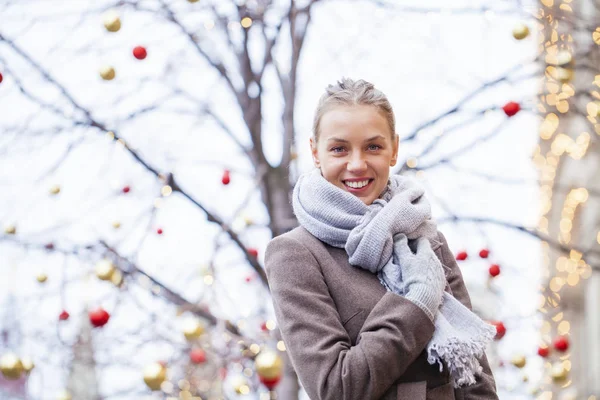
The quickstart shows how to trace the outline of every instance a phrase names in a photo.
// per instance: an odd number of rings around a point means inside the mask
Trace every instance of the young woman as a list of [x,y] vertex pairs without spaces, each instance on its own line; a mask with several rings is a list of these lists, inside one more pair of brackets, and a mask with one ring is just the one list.
[[279,327],[293,366],[310,399],[353,400],[382,399],[406,400],[497,399],[494,380],[484,352],[486,344],[494,337],[495,330],[470,311],[470,300],[459,269],[444,237],[431,218],[431,209],[421,186],[413,179],[389,174],[390,168],[396,164],[398,148],[394,114],[385,95],[368,82],[344,79],[329,87],[318,103],[310,145],[316,169],[301,176],[293,190],[293,208],[301,226],[274,239],[267,246],[265,265]]

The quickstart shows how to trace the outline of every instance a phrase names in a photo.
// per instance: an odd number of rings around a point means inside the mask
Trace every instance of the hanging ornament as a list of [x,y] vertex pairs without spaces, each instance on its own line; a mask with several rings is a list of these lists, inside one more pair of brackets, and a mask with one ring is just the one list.
[[39,283],[43,283],[47,281],[47,277],[48,278],[46,274],[42,272],[41,272],[36,275],[36,279]]
[[228,185],[230,182],[230,171],[228,170],[224,170],[222,178],[222,184],[224,185]]
[[269,330],[267,324],[267,322],[265,321],[263,322],[262,322],[261,326],[261,330],[266,332],[267,331]]
[[32,371],[35,366],[35,365],[32,359],[31,358],[26,356],[21,358],[22,368],[23,366],[23,371],[27,374],[28,374]]
[[109,320],[110,318],[110,314],[102,308],[100,306],[98,309],[91,311],[90,310],[88,314],[91,324],[95,327],[101,327],[105,325]]
[[121,225],[120,221],[113,221],[112,223],[112,227],[115,229],[119,229],[121,226]]
[[539,347],[537,352],[540,357],[546,358],[549,354],[549,347],[544,345]]
[[554,382],[560,382],[566,380],[568,373],[567,369],[564,366],[562,362],[557,362],[552,366],[551,371],[551,376]]
[[189,3],[195,3],[199,1],[200,0],[188,0]]
[[145,59],[147,56],[147,50],[142,46],[136,46],[133,50],[133,54],[136,59],[141,60]]
[[519,355],[512,358],[511,363],[518,368],[523,368],[526,364],[526,359],[523,355]]
[[21,360],[14,354],[10,353],[6,354],[0,358],[0,371],[4,377],[8,379],[15,380],[20,378],[23,372],[23,366]]
[[70,392],[66,390],[64,390],[58,395],[57,400],[73,400]]
[[122,188],[122,192],[125,194],[129,193],[131,189],[130,186],[125,186]]
[[184,321],[183,330],[184,335],[187,340],[193,340],[199,338],[205,331],[204,326],[198,319],[194,318],[190,318]]
[[121,26],[121,21],[119,17],[119,16],[114,13],[110,13],[105,16],[104,21],[104,26],[108,32],[116,32],[120,30]]
[[204,350],[200,349],[192,349],[190,353],[190,359],[192,363],[196,364],[200,364],[205,362],[206,360],[206,354]]
[[495,264],[492,264],[489,268],[489,273],[491,277],[495,277],[499,275],[500,273],[500,269],[499,265]]
[[498,340],[502,339],[506,333],[506,329],[502,321],[491,321],[491,324],[495,326],[496,328],[496,334],[495,339]]
[[488,258],[489,254],[489,250],[487,249],[484,249],[480,250],[479,254],[480,258]]
[[258,256],[258,250],[255,248],[248,248],[247,250],[249,255],[253,258],[256,259]]
[[520,40],[521,40],[527,37],[530,33],[529,29],[527,25],[523,23],[518,23],[513,29],[512,34],[515,39]]
[[154,362],[146,366],[143,371],[143,377],[144,381],[148,387],[152,390],[160,390],[161,384],[166,380],[167,370],[166,366],[162,363],[158,362]]
[[69,319],[70,315],[66,310],[63,310],[59,315],[59,319],[60,321],[64,321]]
[[281,358],[274,350],[264,349],[256,356],[255,361],[255,368],[257,373],[262,380],[273,380],[281,378],[283,369],[283,362]]
[[103,79],[108,81],[114,79],[116,75],[115,69],[113,67],[107,66],[100,69],[100,75],[102,78]]
[[3,80],[3,76],[1,72],[0,74],[0,82],[1,84]]
[[466,251],[459,251],[456,256],[456,260],[463,261],[467,259],[468,255]]
[[51,242],[47,243],[44,246],[46,250],[53,250],[54,248],[54,244]]
[[567,337],[563,336],[560,336],[555,339],[554,343],[554,347],[557,351],[564,352],[568,350],[569,346],[569,342]]
[[50,194],[55,195],[59,194],[61,190],[60,186],[58,185],[53,185],[49,190]]
[[521,109],[519,103],[514,102],[510,102],[506,103],[502,108],[505,113],[508,117],[511,117],[517,114],[520,110]]
[[163,234],[163,230],[162,228],[158,228],[156,232],[158,235],[162,235]]
[[95,273],[98,279],[107,281],[111,279],[112,275],[114,274],[116,270],[115,266],[111,260],[107,259],[103,259],[98,261],[95,267]]
[[253,275],[247,275],[245,278],[245,282],[250,283],[253,279]]
[[4,230],[5,234],[9,235],[13,235],[16,234],[16,226],[12,224],[7,224],[6,226],[5,224]]

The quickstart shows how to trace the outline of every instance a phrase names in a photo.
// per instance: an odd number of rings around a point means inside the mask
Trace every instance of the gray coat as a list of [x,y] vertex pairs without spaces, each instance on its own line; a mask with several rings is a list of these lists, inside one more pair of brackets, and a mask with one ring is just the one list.
[[[301,383],[311,400],[365,400],[369,399],[402,400],[491,399],[497,399],[494,379],[485,355],[480,359],[485,373],[478,378],[476,385],[454,390],[446,369],[441,374],[438,366],[427,363],[425,347],[433,335],[434,325],[422,310],[404,297],[385,290],[374,273],[349,265],[346,250],[329,246],[316,238],[303,228],[299,227],[272,240],[266,250],[265,265],[277,320],[289,356]],[[448,283],[446,290],[470,309],[471,304],[460,270],[443,235],[439,233],[439,242],[432,243],[432,247],[445,267]]]

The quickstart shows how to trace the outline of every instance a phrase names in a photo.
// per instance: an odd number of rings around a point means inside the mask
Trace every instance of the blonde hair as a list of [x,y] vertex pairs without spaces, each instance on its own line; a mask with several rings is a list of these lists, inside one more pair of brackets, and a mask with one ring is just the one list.
[[349,106],[368,105],[376,107],[379,111],[383,113],[388,123],[392,137],[393,138],[395,134],[395,116],[391,105],[384,93],[375,88],[373,84],[364,80],[353,80],[349,78],[343,78],[335,84],[327,86],[326,91],[320,98],[315,114],[313,124],[313,136],[316,142],[319,137],[320,122],[323,115],[328,111],[336,106],[342,105]]

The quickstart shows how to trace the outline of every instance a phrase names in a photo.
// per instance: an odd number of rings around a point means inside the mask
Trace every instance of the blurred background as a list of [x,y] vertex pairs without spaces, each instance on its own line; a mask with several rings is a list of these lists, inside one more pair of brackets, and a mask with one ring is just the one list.
[[426,186],[436,219],[460,264],[477,313],[497,327],[498,336],[488,351],[501,399],[596,399],[600,394],[600,118],[600,3],[596,0],[483,1],[301,0],[0,0],[0,399],[105,400],[132,399],[307,399],[287,359],[274,316],[263,266],[264,249],[271,238],[297,226],[288,197],[298,175],[312,168],[308,144],[315,107],[326,86],[344,76],[371,81],[388,96],[396,112],[401,165],[394,173],[416,176]]

